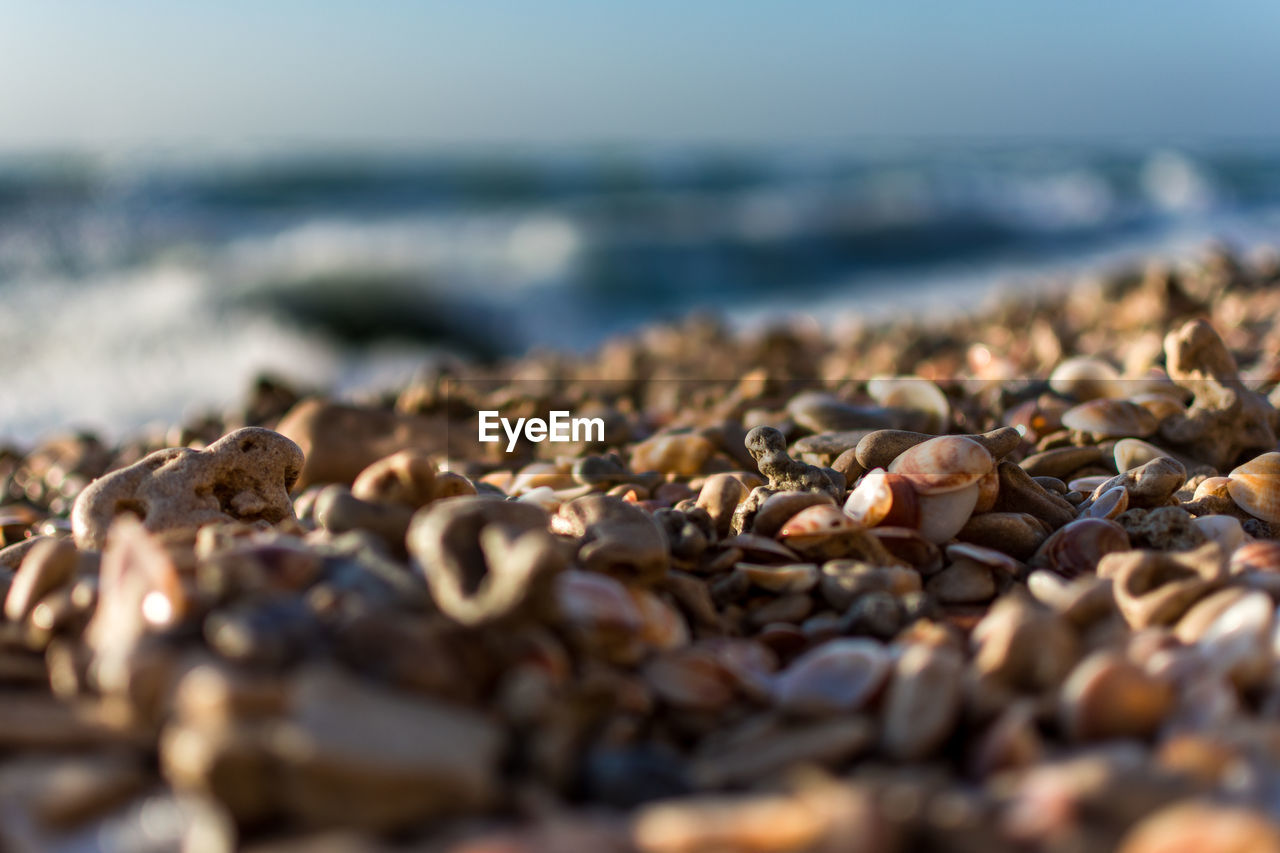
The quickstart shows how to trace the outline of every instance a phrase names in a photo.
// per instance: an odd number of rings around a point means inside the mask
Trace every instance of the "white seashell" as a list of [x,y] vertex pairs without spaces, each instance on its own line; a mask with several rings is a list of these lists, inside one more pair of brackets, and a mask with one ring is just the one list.
[[549,513],[555,514],[563,502],[559,495],[549,486],[538,486],[527,491],[518,498],[516,502],[531,503],[541,507]]
[[927,440],[904,451],[890,465],[887,471],[905,476],[920,495],[936,495],[965,488],[975,484],[995,467],[993,458],[981,444],[965,436],[947,435]]
[[930,417],[924,432],[940,433],[947,429],[952,412],[947,397],[934,382],[918,377],[898,377],[879,377],[869,380],[867,384],[868,394],[883,407],[909,410],[924,413]]
[[963,527],[971,516],[979,498],[980,490],[979,483],[975,482],[967,487],[939,494],[920,495],[920,518],[919,531],[925,539],[936,544],[942,544],[954,537]]
[[1121,378],[1119,371],[1109,363],[1095,357],[1080,356],[1067,359],[1059,364],[1050,375],[1049,382],[1051,389],[1057,393],[1083,402],[1099,398],[1111,396],[1114,383]]
[[1170,455],[1166,452],[1149,443],[1137,438],[1124,438],[1116,442],[1113,454],[1118,473],[1122,473],[1138,467],[1156,458]]
[[1192,524],[1204,534],[1206,538],[1220,544],[1227,553],[1231,553],[1250,540],[1238,519],[1232,516],[1222,515],[1209,515],[1192,518]]
[[1112,475],[1092,475],[1090,476],[1076,478],[1068,482],[1067,486],[1069,490],[1076,491],[1087,494],[1091,493],[1108,480],[1112,479]]

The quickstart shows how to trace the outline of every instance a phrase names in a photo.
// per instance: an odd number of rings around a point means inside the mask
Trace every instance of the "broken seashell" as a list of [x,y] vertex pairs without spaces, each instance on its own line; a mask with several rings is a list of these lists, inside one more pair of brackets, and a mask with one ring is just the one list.
[[919,522],[919,500],[909,481],[901,475],[887,473],[883,468],[876,468],[865,475],[850,494],[844,505],[844,511],[854,520],[867,527],[874,527],[882,524],[889,526],[916,527]]
[[1193,501],[1200,501],[1207,497],[1222,497],[1229,498],[1229,488],[1230,481],[1228,477],[1214,476],[1203,479],[1196,488],[1193,497]]
[[514,501],[500,501],[477,496],[456,498],[431,504],[415,514],[407,536],[408,546],[442,612],[462,625],[478,626],[516,615],[545,613],[550,604],[552,579],[567,566],[564,552],[547,531],[547,513],[536,505]]
[[920,495],[920,533],[927,540],[936,544],[942,544],[953,538],[965,525],[974,512],[981,490],[977,482],[961,489],[938,494]]
[[1104,475],[1092,475],[1073,479],[1067,482],[1067,490],[1085,493],[1091,493],[1100,486],[1112,479],[1111,475],[1102,474]]
[[1117,485],[1104,491],[1086,507],[1082,511],[1080,515],[1083,518],[1091,518],[1114,519],[1120,515],[1128,509],[1130,501],[1128,489],[1122,485]]
[[738,563],[734,570],[746,576],[753,586],[767,591],[781,594],[796,592],[807,592],[818,584],[819,572],[817,565],[809,563],[800,563],[777,566],[764,566],[745,563]]
[[948,545],[945,550],[946,555],[955,563],[967,560],[986,566],[1002,574],[1012,577],[1018,575],[1024,567],[1019,561],[998,550],[969,543],[960,542]]

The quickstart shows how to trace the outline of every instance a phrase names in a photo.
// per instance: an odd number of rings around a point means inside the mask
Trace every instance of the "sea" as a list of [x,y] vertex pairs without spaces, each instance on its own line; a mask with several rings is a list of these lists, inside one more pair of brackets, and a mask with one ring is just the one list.
[[439,358],[503,359],[535,348],[586,351],[610,336],[698,310],[747,327],[807,314],[820,320],[973,310],[986,296],[1050,286],[1143,263],[1145,257],[1188,258],[1213,240],[1249,250],[1280,242],[1280,143],[1220,142],[863,141],[835,145],[509,147],[351,150],[274,147],[226,150],[41,151],[0,154],[0,441],[25,445],[52,433],[87,429],[112,437],[232,404],[261,371],[341,394],[392,386]]

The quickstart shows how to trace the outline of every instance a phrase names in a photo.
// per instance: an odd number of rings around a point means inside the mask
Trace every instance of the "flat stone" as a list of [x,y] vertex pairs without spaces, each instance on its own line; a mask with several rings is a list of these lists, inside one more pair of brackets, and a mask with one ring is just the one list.
[[304,670],[295,683],[293,713],[272,739],[272,750],[281,764],[281,797],[288,810],[308,823],[324,825],[339,824],[378,828],[390,828],[484,809],[496,799],[502,735],[499,728],[481,714],[420,697],[400,696],[331,669]]

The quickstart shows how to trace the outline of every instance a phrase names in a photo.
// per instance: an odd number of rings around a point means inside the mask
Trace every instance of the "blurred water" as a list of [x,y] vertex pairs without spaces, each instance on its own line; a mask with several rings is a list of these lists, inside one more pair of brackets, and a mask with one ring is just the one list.
[[237,398],[255,371],[269,368],[302,381],[353,386],[402,377],[433,350],[461,350],[483,358],[518,353],[532,346],[585,348],[611,333],[702,308],[757,321],[783,312],[952,308],[994,283],[1025,282],[1160,252],[1187,251],[1214,237],[1250,245],[1280,237],[1280,145],[1159,148],[1154,145],[930,144],[756,150],[612,149],[365,155],[257,153],[250,155],[11,156],[0,161],[0,435],[25,440],[56,427],[79,425],[118,431]]

